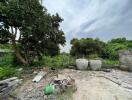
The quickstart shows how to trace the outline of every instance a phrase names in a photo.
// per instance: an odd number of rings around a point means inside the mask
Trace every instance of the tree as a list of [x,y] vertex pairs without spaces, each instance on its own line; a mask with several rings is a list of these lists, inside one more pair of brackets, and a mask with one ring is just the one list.
[[58,14],[54,15],[50,15],[44,7],[42,7],[38,0],[2,0],[2,2],[0,2],[0,42],[2,44],[9,42],[12,44],[13,48],[13,49],[18,60],[22,63],[26,65],[28,65],[34,61],[35,57],[38,57],[38,59],[45,53],[49,46],[47,45],[50,44],[54,44],[54,47],[58,48],[58,45],[64,45],[65,41],[64,33],[63,31],[59,29],[60,23],[61,22],[63,21]]
[[118,38],[114,39],[110,40],[112,41],[108,41],[108,43],[126,43],[127,42],[126,38]]
[[79,40],[77,39],[75,39],[71,40],[72,47],[70,53],[72,54],[70,55],[77,56],[85,56],[83,55],[88,56],[92,54],[97,54],[99,57],[103,51],[104,44],[105,45],[106,44],[98,39],[87,38],[85,39],[83,38]]
[[124,50],[132,49],[132,41],[130,40],[125,39],[127,38],[117,38],[115,39],[110,40],[112,41],[108,41],[108,43],[106,45],[105,50],[102,56],[103,58],[107,58],[110,59],[115,60],[119,58],[118,55],[119,51]]

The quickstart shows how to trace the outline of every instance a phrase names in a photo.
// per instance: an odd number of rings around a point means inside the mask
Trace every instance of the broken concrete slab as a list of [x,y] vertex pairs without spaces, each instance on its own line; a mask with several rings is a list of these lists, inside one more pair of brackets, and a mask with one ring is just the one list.
[[39,82],[47,73],[48,72],[40,71],[34,78],[32,81],[35,82]]
[[17,87],[21,82],[21,79],[20,81],[17,77],[14,77],[0,81],[0,100],[7,100],[8,97],[11,91]]
[[15,80],[19,78],[16,77],[14,77],[0,81],[0,85],[2,83],[7,83]]

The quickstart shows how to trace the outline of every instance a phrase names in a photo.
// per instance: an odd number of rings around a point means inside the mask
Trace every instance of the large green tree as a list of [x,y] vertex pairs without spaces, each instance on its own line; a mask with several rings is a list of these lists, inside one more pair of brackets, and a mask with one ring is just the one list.
[[86,38],[84,39],[83,37],[82,39],[78,40],[80,39],[75,39],[71,40],[71,46],[72,44],[71,52],[70,50],[71,55],[76,56],[88,56],[92,54],[97,54],[98,56],[101,55],[102,51],[103,53],[103,48],[105,45],[106,44],[98,39]]
[[39,2],[39,0],[1,0],[0,5],[0,42],[1,44],[6,43],[8,42],[12,44],[15,54],[18,60],[22,63],[27,65],[33,62],[33,60],[37,57],[39,60],[43,54],[49,51],[48,49],[50,44],[50,46],[55,45],[52,47],[60,49],[59,48],[59,45],[64,45],[65,41],[64,32],[59,28],[60,24],[63,20],[58,14],[54,15],[50,15],[47,11]]

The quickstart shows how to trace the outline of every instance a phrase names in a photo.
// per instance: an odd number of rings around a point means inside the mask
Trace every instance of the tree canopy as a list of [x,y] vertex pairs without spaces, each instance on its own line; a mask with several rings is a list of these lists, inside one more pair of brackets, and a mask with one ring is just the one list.
[[103,46],[106,44],[98,39],[86,38],[87,39],[81,38],[83,39],[78,40],[80,39],[75,39],[71,40],[71,46],[72,44],[71,52],[70,50],[71,55],[76,56],[74,55],[80,56],[84,56],[82,55],[88,56],[92,54],[95,54],[100,55],[103,51]]
[[[59,28],[60,24],[63,20],[58,14],[54,15],[49,14],[45,8],[39,3],[39,0],[2,0],[0,3],[0,43],[2,44],[7,43],[7,42],[12,44],[15,54],[18,60],[24,64],[28,64],[32,63],[35,58],[36,57],[41,58],[41,57],[43,54],[48,52],[49,54],[49,51],[55,54],[56,53],[58,53],[59,47],[59,45],[64,45],[65,43],[65,39],[64,32]],[[57,52],[54,53],[54,51],[52,49],[56,50]],[[50,50],[50,48],[51,46],[53,47]]]
[[86,38],[84,39],[83,37],[82,39],[78,40],[80,39],[72,39],[71,42],[72,47],[71,48],[71,52],[70,50],[71,55],[76,56],[87,56],[89,57],[91,55],[97,55],[99,57],[106,59],[110,59],[114,60],[118,59],[118,55],[119,51],[124,50],[132,49],[132,41],[130,40],[125,39],[127,38],[119,38],[113,39],[110,41],[109,41],[106,43],[98,39]]

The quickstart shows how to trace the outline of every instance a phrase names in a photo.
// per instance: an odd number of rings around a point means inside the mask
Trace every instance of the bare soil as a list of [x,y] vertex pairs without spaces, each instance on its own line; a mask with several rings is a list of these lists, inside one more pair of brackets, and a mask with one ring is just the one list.
[[111,72],[105,73],[107,72],[97,71],[80,71],[70,70],[66,70],[62,73],[64,73],[71,76],[76,80],[77,90],[73,95],[73,100],[132,100],[132,73],[125,72],[117,70],[112,70]]
[[[82,71],[69,69],[66,69],[59,71],[59,74],[65,77],[66,76],[70,75],[71,77],[75,79],[77,88],[77,91],[74,93],[73,94],[71,99],[62,99],[65,100],[132,100],[132,73],[122,71],[118,70],[112,70],[111,72],[95,71]],[[17,89],[16,97],[20,99],[18,100],[45,100],[45,96],[43,92],[43,87],[47,84],[53,79],[54,75],[48,75],[48,76],[44,78],[38,83],[34,83],[30,80],[32,79],[26,81],[22,86]],[[56,99],[54,100],[58,100],[60,99]]]

